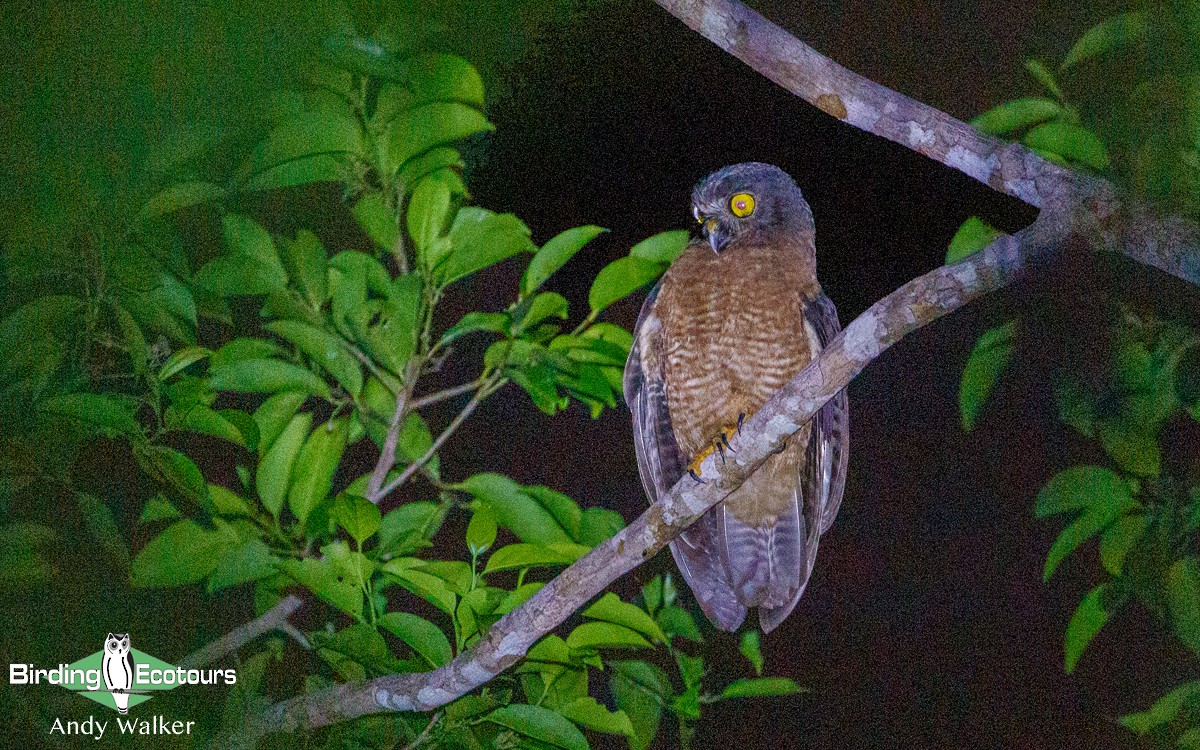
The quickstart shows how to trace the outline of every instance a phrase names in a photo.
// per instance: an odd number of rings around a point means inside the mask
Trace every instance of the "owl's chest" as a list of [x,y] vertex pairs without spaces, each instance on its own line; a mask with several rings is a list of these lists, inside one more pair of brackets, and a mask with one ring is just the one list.
[[798,261],[763,252],[733,258],[717,257],[709,251],[683,257],[664,280],[657,302],[663,327],[663,352],[669,409],[676,437],[685,453],[695,455],[722,427],[736,423],[739,414],[752,414],[764,401],[806,365],[820,349],[815,333],[805,320],[802,299],[815,282]]

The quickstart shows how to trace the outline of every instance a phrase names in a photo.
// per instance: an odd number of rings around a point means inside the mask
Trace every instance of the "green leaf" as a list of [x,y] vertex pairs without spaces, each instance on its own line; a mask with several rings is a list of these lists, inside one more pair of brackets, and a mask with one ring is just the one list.
[[273,393],[286,390],[297,391],[324,398],[330,398],[330,391],[327,383],[303,367],[275,359],[249,359],[210,369],[208,377],[211,387],[218,390],[245,392]]
[[1108,153],[1104,145],[1094,133],[1082,127],[1068,123],[1058,121],[1041,124],[1024,136],[1023,142],[1029,147],[1050,152],[1061,156],[1069,161],[1081,164],[1099,170],[1106,168],[1109,163]]
[[212,354],[211,350],[200,346],[190,346],[179,350],[174,353],[165,361],[160,370],[158,377],[160,381],[165,381],[192,364],[205,358]]
[[1121,574],[1125,557],[1143,536],[1150,523],[1149,517],[1143,514],[1128,514],[1120,517],[1100,535],[1100,556],[1104,569],[1116,577]]
[[129,357],[132,371],[137,375],[141,375],[145,373],[148,361],[148,349],[145,338],[141,328],[131,314],[116,301],[111,301],[112,309],[115,321],[124,341],[124,346]]
[[1192,711],[1200,702],[1200,679],[1180,685],[1156,701],[1148,711],[1129,714],[1121,717],[1120,724],[1139,735],[1144,735],[1157,728],[1171,723],[1185,707]]
[[309,413],[301,413],[292,417],[260,461],[256,474],[256,488],[263,506],[278,518],[290,483],[293,467],[311,427],[313,416]]
[[428,544],[443,522],[447,506],[420,501],[406,503],[386,514],[381,521],[377,550],[380,555],[389,554],[395,556],[408,554]]
[[352,212],[359,225],[379,248],[391,252],[396,248],[400,233],[397,216],[383,195],[377,192],[370,192],[363,195],[353,207]]
[[165,424],[169,430],[189,430],[219,438],[246,447],[247,443],[245,436],[238,427],[217,412],[201,404],[191,404],[180,408],[170,407],[165,412]]
[[230,550],[221,560],[208,578],[207,588],[210,594],[223,589],[268,577],[277,573],[276,563],[277,559],[273,557],[267,544],[260,539],[255,538],[246,541]]
[[1108,18],[1089,29],[1075,43],[1060,66],[1060,71],[1065,70],[1080,62],[1100,55],[1114,48],[1135,44],[1144,38],[1147,26],[1146,18],[1142,12],[1125,12]]
[[608,709],[590,696],[578,698],[562,707],[558,710],[563,716],[581,726],[603,733],[624,735],[631,738],[635,736],[632,724],[625,712],[620,710],[613,712]]
[[304,524],[308,516],[327,496],[330,490],[333,478],[346,446],[349,422],[348,418],[342,417],[316,427],[305,442],[296,460],[292,481],[287,497],[289,510]]
[[[364,134],[361,126],[355,118],[349,115],[322,111],[311,111],[298,114],[273,129],[266,139],[256,146],[248,160],[239,171],[239,178],[243,181],[284,164],[300,161],[309,161],[318,156],[364,159]],[[304,184],[308,181],[290,181],[290,185]]]
[[515,255],[536,250],[530,239],[530,230],[520,219],[511,214],[498,214],[474,207],[463,207],[456,215],[448,236],[451,249],[440,272],[441,283],[445,286]]
[[1056,102],[1046,98],[1028,97],[1005,102],[972,119],[969,124],[984,132],[994,135],[1004,135],[1064,115],[1064,108]]
[[253,175],[241,186],[244,191],[264,191],[304,185],[319,182],[347,182],[354,178],[353,167],[342,157],[325,154],[320,154],[283,163]]
[[172,486],[178,490],[184,498],[206,508],[211,504],[206,483],[198,467],[184,454],[174,449],[163,446],[154,445],[135,449],[135,456],[144,470],[159,482]]
[[434,269],[443,259],[444,253],[438,251],[438,241],[442,236],[448,220],[451,200],[450,191],[443,182],[426,178],[414,189],[407,208],[407,228],[415,243],[418,257],[424,267]]
[[505,546],[496,550],[489,558],[484,573],[490,573],[498,571],[534,567],[544,567],[571,564],[590,551],[588,547],[571,543],[557,543],[546,545],[519,543]]
[[296,347],[314,360],[340,383],[350,395],[357,397],[363,388],[363,378],[361,366],[341,339],[325,330],[296,321],[285,320],[268,323],[266,328],[293,343]]
[[649,637],[652,641],[660,643],[666,642],[667,638],[656,622],[642,609],[632,604],[622,601],[615,593],[609,592],[581,613],[584,617],[624,626]]
[[388,160],[393,169],[401,167],[410,159],[434,147],[454,142],[478,133],[491,131],[495,129],[479,111],[467,105],[456,102],[435,102],[404,111],[393,121],[387,133],[389,147]]
[[554,317],[564,321],[568,315],[568,303],[565,298],[555,292],[543,292],[525,300],[513,310],[512,323],[514,335],[519,335],[530,330],[550,317]]
[[1065,639],[1065,671],[1069,674],[1073,671],[1083,651],[1107,621],[1110,614],[1104,606],[1110,584],[1105,583],[1091,590],[1078,606],[1067,627]]
[[623,517],[615,511],[603,508],[588,508],[583,511],[580,523],[579,543],[589,547],[597,546],[621,531],[625,526]]
[[595,621],[584,623],[576,627],[566,639],[568,645],[572,650],[605,648],[641,648],[651,646],[650,642],[637,632],[627,627],[607,622]]
[[440,347],[445,345],[467,334],[478,331],[487,331],[497,333],[502,333],[508,330],[510,322],[509,315],[502,313],[471,312],[466,314],[454,325],[444,333],[439,343]]
[[283,288],[287,285],[287,275],[281,262],[273,240],[264,228],[246,216],[230,214],[223,217],[224,236],[230,252],[209,262],[197,273],[197,283],[219,294],[263,294]]
[[486,502],[481,502],[476,505],[466,531],[466,542],[470,552],[473,557],[480,555],[493,545],[497,535],[497,521],[496,514]]
[[959,393],[960,412],[964,431],[970,432],[976,425],[982,409],[1003,371],[1011,360],[1017,333],[1017,321],[1013,320],[987,331],[978,338],[965,366],[961,377]]
[[382,517],[379,508],[365,498],[351,494],[343,493],[336,498],[329,515],[360,545],[379,530]]
[[429,602],[442,611],[453,616],[456,610],[456,597],[444,580],[436,576],[413,568],[421,562],[410,558],[394,558],[383,565],[382,569],[399,585]]
[[159,494],[147,501],[139,518],[138,523],[149,523],[162,520],[174,520],[182,517],[180,513],[170,502]]
[[408,59],[408,77],[405,83],[414,106],[439,101],[458,101],[481,110],[484,106],[484,84],[478,72],[467,60],[453,55],[443,54],[421,54]]
[[1156,436],[1147,430],[1152,428],[1145,424],[1129,424],[1123,420],[1100,420],[1097,426],[1097,432],[1107,453],[1122,469],[1130,473],[1145,476],[1158,476],[1161,471],[1161,450]]
[[1054,77],[1050,70],[1041,62],[1035,59],[1029,59],[1025,61],[1025,66],[1027,70],[1045,89],[1049,94],[1060,101],[1063,101],[1063,94]]
[[251,517],[254,513],[245,499],[232,491],[220,485],[209,483],[208,488],[214,510],[218,515]]
[[322,599],[357,619],[362,619],[364,597],[359,578],[361,572],[327,557],[322,559],[306,558],[299,560],[283,560],[278,563],[278,567],[289,576],[310,590]]
[[287,267],[287,272],[297,288],[314,310],[319,310],[327,298],[328,293],[327,278],[328,255],[320,240],[310,231],[301,229],[298,233],[295,240],[286,244],[284,256]]
[[174,523],[149,542],[133,560],[131,568],[131,583],[136,586],[145,587],[177,586],[197,582],[208,576],[237,541],[236,536],[216,530],[205,529],[192,520],[182,520]]
[[0,383],[12,377],[48,378],[59,366],[68,350],[67,343],[80,328],[84,307],[83,302],[76,297],[67,295],[49,295],[34,299],[19,308],[0,323]]
[[664,633],[672,637],[682,637],[697,642],[702,642],[702,637],[694,618],[690,612],[677,606],[666,605],[657,614],[656,621]]
[[192,206],[223,199],[226,194],[224,188],[209,182],[195,181],[173,185],[161,191],[144,204],[138,215],[139,220],[144,221],[165,215]]
[[283,356],[286,350],[267,338],[238,337],[233,339],[211,354],[208,365],[210,370],[224,367],[233,363],[253,359],[262,359]]
[[641,661],[613,661],[608,663],[612,671],[611,683],[617,707],[628,715],[635,733],[630,740],[631,750],[646,750],[653,742],[658,733],[664,704],[673,692],[670,681],[661,669]]
[[1137,501],[1111,496],[1107,498],[1097,498],[1087,511],[1060,533],[1048,553],[1043,575],[1045,580],[1049,579],[1063,560],[1083,543],[1111,524],[1122,514],[1139,507]]
[[87,493],[75,492],[76,500],[86,529],[99,548],[111,561],[124,570],[129,569],[131,563],[128,545],[122,536],[112,511],[101,499]]
[[750,630],[743,634],[741,639],[740,650],[753,667],[757,675],[761,676],[763,669],[764,662],[760,646],[760,640],[758,631],[754,630]]
[[1200,559],[1193,557],[1186,557],[1173,563],[1167,572],[1166,579],[1167,598],[1176,635],[1195,653],[1200,655]]
[[1127,482],[1110,469],[1092,466],[1076,466],[1060,471],[1039,491],[1035,511],[1036,516],[1040,518],[1075,510],[1083,510],[1097,504],[1103,507],[1121,506],[1133,500],[1132,492]]
[[973,216],[965,220],[949,243],[946,255],[946,264],[956,263],[986,247],[1005,233],[987,224],[977,217]]
[[793,680],[785,678],[760,678],[739,679],[726,686],[722,693],[723,698],[765,697],[790,695],[802,692],[801,688]]
[[589,291],[589,306],[593,312],[601,311],[609,305],[657,279],[665,268],[662,264],[636,257],[624,257],[610,263],[598,273]]
[[141,429],[133,414],[133,406],[109,395],[90,393],[74,393],[50,398],[42,403],[42,410],[49,414],[73,419],[96,431],[111,437],[120,436],[136,440],[144,439]]
[[309,397],[306,393],[298,391],[282,391],[267,398],[254,413],[253,418],[259,430],[259,440],[257,448],[260,457],[264,456],[284,430],[302,404]]
[[540,287],[549,277],[563,266],[585,245],[600,234],[609,230],[593,225],[587,225],[566,230],[552,238],[540,249],[535,254],[522,277],[521,284],[521,295],[527,296]]
[[686,248],[689,242],[690,236],[688,230],[673,230],[656,234],[634,245],[629,252],[629,256],[665,265],[672,263]]
[[515,703],[494,710],[485,717],[489,721],[512,730],[519,734],[561,750],[588,750],[589,746],[584,734],[568,720],[559,714],[539,706]]
[[512,530],[521,541],[541,545],[569,544],[573,541],[555,518],[544,506],[524,491],[522,487],[510,479],[501,475],[488,473],[471,476],[460,485],[476,498],[489,504],[495,512],[499,525]]
[[[453,170],[460,170],[465,166],[458,150],[448,147],[436,147],[410,160],[399,171],[399,182],[409,192],[425,178],[433,174],[457,173]],[[456,193],[452,188],[451,192]]]
[[437,668],[449,662],[453,655],[451,646],[446,636],[436,625],[416,615],[400,612],[391,612],[378,617],[377,624],[402,640],[433,667]]
[[505,597],[495,609],[495,613],[499,615],[507,614],[509,612],[524,604],[527,600],[543,588],[545,584],[542,582],[532,582],[523,584],[512,591]]

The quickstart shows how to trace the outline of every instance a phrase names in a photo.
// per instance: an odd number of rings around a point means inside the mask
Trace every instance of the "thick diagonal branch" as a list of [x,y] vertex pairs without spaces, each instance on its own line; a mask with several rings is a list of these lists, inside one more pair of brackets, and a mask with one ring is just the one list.
[[962,306],[1011,282],[1031,259],[1051,251],[1066,234],[1065,226],[1044,222],[1002,239],[957,265],[939,268],[911,281],[871,307],[844,330],[817,359],[772,398],[746,422],[726,463],[711,457],[702,464],[702,484],[686,476],[632,524],[561,573],[524,604],[493,625],[484,638],[444,667],[429,673],[391,675],[360,683],[341,685],[285,701],[269,709],[255,730],[262,733],[318,727],[385,709],[428,712],[480,686],[519,660],[537,641],[618,578],[641,564],[737,487],[823,405],[878,355],[909,333]]
[[832,116],[866,132],[881,136],[966,174],[996,190],[1018,198],[1036,207],[1043,207],[1070,182],[1080,179],[1079,174],[1046,160],[1018,143],[1006,143],[990,137],[952,116],[859,75],[824,56],[737,0],[654,0],[694,30],[765,77]]

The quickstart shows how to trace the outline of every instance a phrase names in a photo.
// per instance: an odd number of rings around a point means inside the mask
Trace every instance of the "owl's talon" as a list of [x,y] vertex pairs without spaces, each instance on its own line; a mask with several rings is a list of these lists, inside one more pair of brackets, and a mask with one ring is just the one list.
[[706,484],[707,482],[701,478],[697,472],[693,469],[689,469],[689,474],[696,483],[702,484]]
[[746,415],[744,412],[740,412],[737,421],[736,428],[737,434],[740,435],[742,426],[744,422]]
[[688,473],[698,482],[704,483],[700,478],[702,472],[701,467],[702,462],[715,452],[720,456],[722,463],[726,461],[726,452],[735,453],[729,439],[740,432],[740,423],[744,417],[743,413],[739,418],[739,427],[723,427],[707,446],[696,455],[688,465]]

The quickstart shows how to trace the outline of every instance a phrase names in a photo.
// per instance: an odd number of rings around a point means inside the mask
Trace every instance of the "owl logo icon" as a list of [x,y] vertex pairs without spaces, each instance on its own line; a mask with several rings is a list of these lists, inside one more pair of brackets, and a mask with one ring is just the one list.
[[130,691],[133,685],[134,673],[129,634],[117,634],[109,633],[105,639],[102,663],[102,671],[105,684],[113,699],[119,714],[127,714]]

